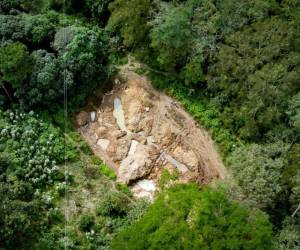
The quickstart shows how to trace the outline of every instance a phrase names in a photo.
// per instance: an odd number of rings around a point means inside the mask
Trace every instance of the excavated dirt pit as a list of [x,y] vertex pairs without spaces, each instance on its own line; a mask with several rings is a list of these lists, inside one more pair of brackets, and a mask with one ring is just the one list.
[[85,109],[78,114],[76,118],[79,131],[97,155],[110,167],[117,173],[118,181],[129,185],[136,197],[147,197],[152,200],[157,189],[157,183],[164,168],[171,172],[177,171],[179,176],[178,182],[195,181],[201,183],[207,183],[216,178],[224,178],[226,174],[225,169],[214,146],[213,142],[209,134],[196,123],[189,114],[184,111],[180,104],[164,94],[154,89],[147,78],[140,76],[124,67],[115,79],[113,90],[105,94],[102,100],[90,101]]

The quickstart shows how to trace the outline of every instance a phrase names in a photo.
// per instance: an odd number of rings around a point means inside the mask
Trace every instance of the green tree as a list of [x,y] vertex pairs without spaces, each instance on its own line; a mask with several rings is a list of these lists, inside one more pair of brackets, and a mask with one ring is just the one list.
[[73,27],[75,35],[71,42],[67,45],[66,50],[63,56],[66,63],[67,69],[74,74],[74,79],[79,82],[77,83],[86,84],[87,86],[91,86],[106,77],[107,50],[107,36],[103,30],[96,27],[90,29],[83,27]]
[[0,79],[3,81],[11,84],[15,88],[21,86],[26,77],[31,73],[32,69],[32,62],[31,58],[28,53],[26,46],[20,43],[13,43],[0,48],[0,74],[1,72]]
[[[288,22],[278,17],[272,17],[267,20],[253,24],[242,31],[237,32],[227,37],[224,44],[221,45],[217,62],[210,67],[208,81],[209,88],[214,95],[219,104],[220,108],[223,112],[223,118],[225,125],[230,127],[234,131],[240,134],[243,138],[252,140],[259,139],[269,130],[273,128],[275,124],[283,124],[288,104],[287,101],[291,95],[299,90],[299,78],[300,62],[295,41],[297,36],[296,25],[292,25]],[[219,96],[223,96],[222,100]]]
[[289,103],[289,107],[287,113],[290,119],[290,122],[293,127],[300,133],[300,91],[295,95],[293,96]]
[[109,8],[111,15],[109,19],[107,28],[112,31],[119,32],[122,38],[125,45],[130,48],[134,47],[138,47],[142,44],[144,44],[147,39],[148,34],[149,30],[149,26],[147,23],[151,4],[150,0],[116,0],[109,4]]
[[0,221],[0,247],[5,247],[5,249],[10,249],[23,248],[30,245],[31,240],[37,236],[43,225],[46,221],[45,206],[40,200],[34,198],[34,190],[29,183],[17,180],[16,176],[11,172],[14,168],[14,162],[4,154],[0,152],[0,214],[1,212]]
[[186,4],[178,5],[171,3],[163,3],[160,11],[153,21],[153,26],[150,33],[151,43],[151,47],[158,51],[158,55],[157,60],[159,64],[164,68],[168,70],[172,70],[178,65],[184,65],[189,51],[192,38],[192,32],[190,24],[193,12],[191,6]]
[[178,185],[171,188],[162,193],[141,219],[129,228],[120,232],[113,242],[112,249],[220,249],[273,249],[272,244],[272,228],[267,218],[262,212],[256,211],[250,211],[234,202],[228,200],[225,191],[221,190],[217,190],[207,187],[200,191],[196,185],[190,184],[188,185]]
[[250,144],[250,145],[237,148],[228,159],[230,165],[233,171],[235,178],[240,186],[242,187],[244,194],[249,201],[253,203],[256,207],[265,208],[272,205],[276,196],[282,189],[281,182],[280,184],[281,177],[285,164],[282,154],[284,154],[287,148],[285,144],[278,142],[278,143],[267,145]]
[[283,223],[283,227],[278,233],[276,236],[276,245],[279,250],[298,250],[300,245],[300,226],[298,225],[297,225],[296,221],[289,218],[287,218]]
[[18,88],[16,90],[15,94],[23,104],[27,107],[41,106],[46,106],[51,104],[56,100],[60,101],[64,93],[64,80],[70,90],[75,85],[73,79],[73,75],[70,71],[66,70],[64,72],[64,61],[60,58],[56,58],[54,54],[46,52],[45,50],[37,50],[32,53],[32,58],[34,63],[34,67],[31,75],[28,81]]
[[85,0],[85,3],[87,11],[93,18],[95,18],[103,24],[105,24],[108,19],[109,15],[109,13],[108,6],[111,1],[112,3],[112,0]]

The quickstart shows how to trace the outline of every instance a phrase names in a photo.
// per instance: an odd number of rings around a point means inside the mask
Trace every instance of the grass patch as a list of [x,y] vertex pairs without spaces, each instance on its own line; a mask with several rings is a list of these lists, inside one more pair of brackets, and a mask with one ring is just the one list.
[[114,181],[118,178],[117,177],[114,171],[110,169],[107,165],[102,163],[100,166],[100,172],[106,176],[110,179]]

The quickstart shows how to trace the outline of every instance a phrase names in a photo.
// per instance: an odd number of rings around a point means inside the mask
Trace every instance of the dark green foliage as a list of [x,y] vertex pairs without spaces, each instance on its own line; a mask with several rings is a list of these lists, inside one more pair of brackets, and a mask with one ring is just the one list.
[[140,47],[147,39],[149,28],[147,23],[147,19],[149,14],[150,2],[149,0],[116,0],[109,5],[109,9],[112,13],[108,23],[108,28],[115,32],[119,32],[122,38],[125,45],[130,48],[133,47]]
[[16,90],[15,95],[26,107],[32,107],[37,106],[42,104],[47,106],[53,103],[53,101],[59,100],[63,97],[64,85],[64,72],[65,74],[66,83],[69,89],[74,85],[73,78],[73,74],[69,71],[63,71],[64,63],[60,58],[56,58],[54,54],[47,52],[43,50],[36,50],[31,55],[35,65],[29,80]]
[[182,64],[187,56],[191,47],[192,37],[192,32],[191,28],[190,21],[192,17],[192,10],[191,6],[181,5],[177,6],[172,4],[166,4],[166,6],[162,5],[162,11],[155,18],[153,22],[154,24],[152,29],[150,33],[151,43],[151,47],[158,51],[158,55],[157,60],[159,64],[164,68],[168,70],[172,70],[180,63]]
[[97,214],[100,215],[113,217],[117,217],[124,216],[128,210],[128,206],[129,202],[128,197],[123,193],[115,191],[104,193],[97,205]]
[[140,220],[129,228],[122,231],[113,241],[112,249],[215,249],[272,249],[272,230],[271,225],[264,214],[258,211],[249,211],[237,204],[228,200],[224,191],[206,188],[199,192],[198,188],[194,185],[178,185],[161,194],[154,203]]
[[15,14],[19,12],[19,11],[32,12],[36,12],[40,10],[41,7],[42,9],[43,4],[43,0],[1,0],[0,5],[0,14]]
[[74,229],[66,228],[68,229],[57,227],[53,227],[50,231],[45,233],[38,239],[38,243],[33,247],[38,250],[64,250],[65,248],[70,249],[81,249],[79,245],[80,241],[78,236]]
[[95,219],[94,215],[93,215],[89,213],[84,213],[86,214],[82,214],[79,220],[79,229],[82,231],[87,232],[91,230],[95,223]]
[[67,46],[66,51],[64,54],[64,60],[66,61],[67,67],[75,76],[75,80],[79,81],[88,85],[92,83],[98,83],[105,75],[104,67],[103,66],[106,62],[106,56],[107,51],[106,44],[107,42],[105,33],[100,29],[95,27],[92,29],[81,27],[74,27],[74,33],[76,34],[72,40]]
[[[252,139],[260,138],[266,131],[272,129],[274,125],[283,122],[287,105],[287,99],[299,89],[299,68],[300,59],[299,54],[293,44],[296,34],[295,27],[282,19],[275,17],[262,22],[256,23],[249,27],[226,38],[225,44],[222,45],[218,56],[218,62],[212,66],[210,71],[209,86],[214,92],[215,96],[223,110],[224,119],[227,125],[240,134],[243,138]],[[220,92],[222,93],[224,99],[220,99]]]
[[45,204],[41,202],[41,200],[34,198],[34,190],[30,183],[18,180],[14,174],[13,171],[15,163],[11,158],[0,152],[0,211],[1,215],[0,220],[0,247],[5,247],[5,249],[16,249],[16,247],[22,248],[28,246],[34,238],[38,235],[44,224],[47,224],[46,215],[46,208]]
[[20,15],[16,16],[8,15],[0,15],[0,24],[1,22],[0,31],[0,45],[5,45],[13,41],[19,41],[24,42],[26,37],[24,26],[24,24],[21,16]]
[[26,33],[27,39],[28,40],[30,40],[29,43],[33,43],[37,44],[48,43],[52,42],[55,32],[55,31],[59,25],[59,19],[58,15],[54,12],[48,12],[44,14],[34,15],[23,15],[22,18],[24,25],[24,29]]
[[109,3],[113,1],[111,0],[85,0],[85,6],[87,13],[97,20],[99,22],[103,24],[105,24],[109,16],[109,12],[108,7]]

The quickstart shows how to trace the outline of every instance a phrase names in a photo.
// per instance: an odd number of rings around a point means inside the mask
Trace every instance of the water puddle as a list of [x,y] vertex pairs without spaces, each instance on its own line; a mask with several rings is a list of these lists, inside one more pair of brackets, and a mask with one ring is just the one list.
[[120,99],[116,97],[114,100],[114,108],[113,115],[116,119],[116,121],[120,129],[120,130],[124,131],[129,134],[131,134],[131,132],[126,128],[125,121],[124,110],[123,112],[122,104]]

